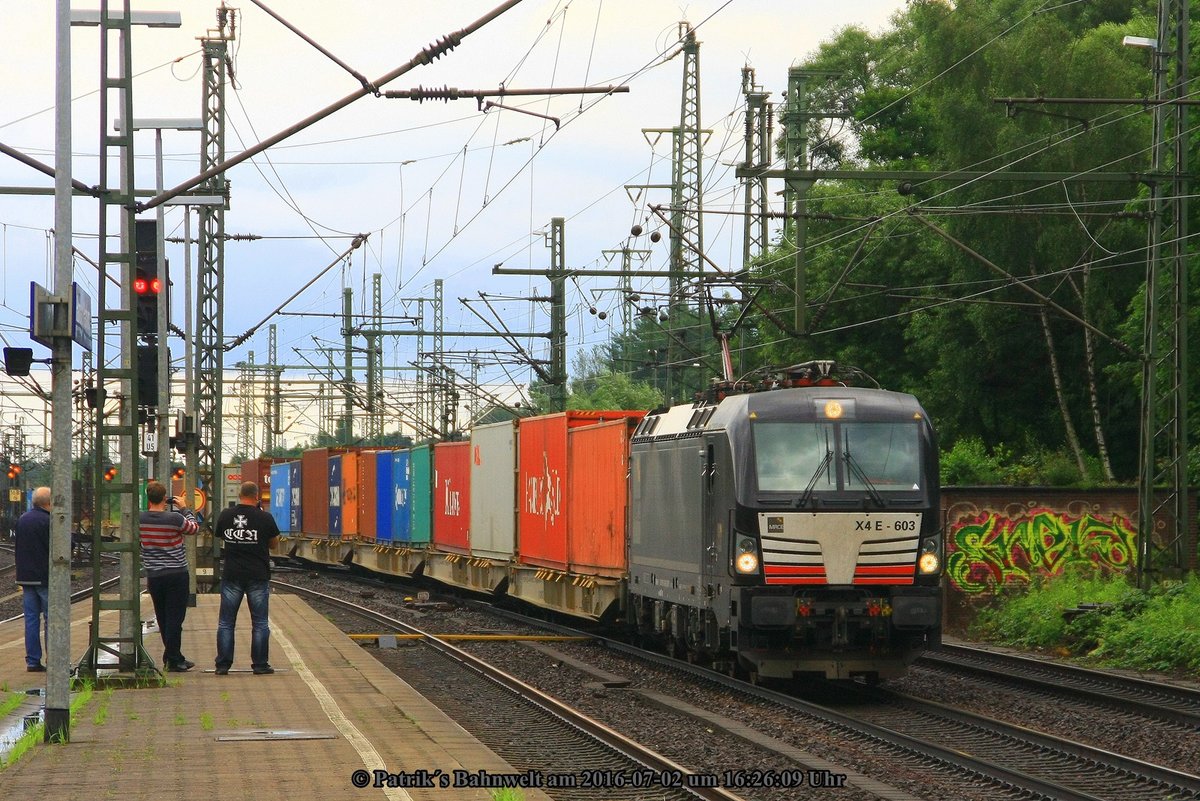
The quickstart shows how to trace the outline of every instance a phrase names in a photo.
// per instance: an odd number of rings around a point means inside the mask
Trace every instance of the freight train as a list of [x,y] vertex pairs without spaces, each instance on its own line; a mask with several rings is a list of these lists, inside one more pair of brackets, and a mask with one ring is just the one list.
[[270,508],[285,534],[280,551],[312,562],[351,564],[379,573],[428,578],[460,587],[512,597],[574,616],[623,625],[679,655],[767,679],[808,675],[873,681],[902,675],[907,665],[940,638],[942,547],[936,434],[925,412],[912,395],[852,385],[847,372],[826,361],[791,367],[766,384],[720,383],[691,403],[647,412],[574,411],[478,426],[465,439],[393,451],[319,448],[290,463],[250,462],[242,474],[270,484]]

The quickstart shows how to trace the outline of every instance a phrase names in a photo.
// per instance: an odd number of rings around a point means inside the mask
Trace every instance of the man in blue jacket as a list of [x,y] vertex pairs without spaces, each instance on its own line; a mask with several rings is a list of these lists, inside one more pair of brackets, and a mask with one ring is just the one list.
[[34,490],[32,497],[33,507],[19,518],[15,531],[16,583],[22,587],[27,671],[32,672],[43,672],[47,669],[42,662],[41,630],[48,630],[50,523],[51,491],[49,487],[40,487]]

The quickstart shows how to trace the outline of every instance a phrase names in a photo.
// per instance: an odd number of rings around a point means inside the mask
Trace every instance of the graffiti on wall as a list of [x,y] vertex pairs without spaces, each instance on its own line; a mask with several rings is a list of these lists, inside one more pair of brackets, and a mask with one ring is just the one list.
[[955,589],[968,594],[990,593],[1007,584],[1028,582],[1035,576],[1058,576],[1068,565],[1085,564],[1117,572],[1126,572],[1136,560],[1136,530],[1131,520],[1118,513],[1106,515],[1088,512],[1072,513],[1057,509],[1034,507],[1014,515],[988,510],[961,517],[949,527],[947,575]]

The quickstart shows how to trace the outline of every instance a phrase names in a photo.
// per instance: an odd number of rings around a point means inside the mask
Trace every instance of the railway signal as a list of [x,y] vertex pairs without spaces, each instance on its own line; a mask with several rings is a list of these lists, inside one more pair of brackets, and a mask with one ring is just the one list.
[[135,264],[133,284],[137,314],[137,333],[140,337],[152,338],[157,336],[157,315],[158,305],[163,288],[163,276],[158,275],[157,240],[157,221],[152,219],[140,220],[136,220],[135,246]]

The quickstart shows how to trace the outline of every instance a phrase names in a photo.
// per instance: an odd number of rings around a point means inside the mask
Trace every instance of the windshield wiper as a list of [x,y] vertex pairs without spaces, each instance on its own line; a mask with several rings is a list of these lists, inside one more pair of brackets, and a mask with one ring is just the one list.
[[832,461],[833,452],[828,446],[825,455],[814,472],[804,492],[797,503],[797,508],[804,508],[810,500],[817,482],[822,473]]
[[884,499],[866,475],[852,455],[849,448],[849,439],[847,435],[846,448],[843,455],[846,463],[857,478],[861,481],[868,491],[871,497],[881,508],[885,506]]

